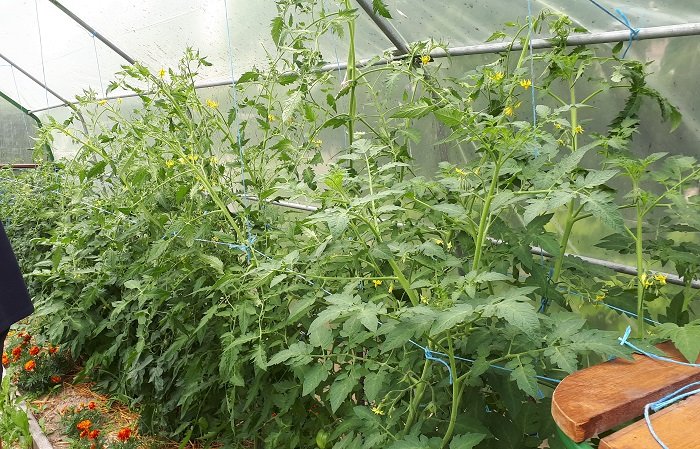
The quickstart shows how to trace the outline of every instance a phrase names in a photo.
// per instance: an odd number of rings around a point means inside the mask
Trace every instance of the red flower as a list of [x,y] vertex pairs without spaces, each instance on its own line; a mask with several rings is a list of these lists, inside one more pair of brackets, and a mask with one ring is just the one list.
[[2,365],[7,366],[9,363],[9,358],[7,354],[8,353],[3,352],[2,357]]
[[36,355],[40,352],[40,348],[36,346],[34,346],[29,349],[29,353],[31,356],[35,356]]
[[120,441],[124,442],[130,439],[132,432],[131,428],[125,427],[121,429],[120,429],[117,435],[117,439]]
[[76,427],[77,429],[83,431],[89,430],[90,426],[91,428],[92,422],[89,420],[84,420],[80,422],[76,425]]
[[36,366],[36,362],[33,360],[28,360],[24,365],[24,369],[29,372],[31,372],[35,370]]
[[88,438],[93,440],[97,438],[99,435],[100,431],[96,429],[94,430],[93,430],[88,434]]
[[50,381],[55,384],[60,384],[62,379],[61,376],[55,375],[50,377]]
[[93,410],[96,408],[96,403],[94,401],[90,401],[87,406],[88,409]]
[[24,334],[23,337],[24,342],[29,342],[31,339],[31,335],[27,333],[28,334]]
[[12,351],[13,360],[16,361],[20,358],[22,350],[21,346],[16,346]]
[[58,346],[50,346],[49,349],[49,354],[53,355],[54,354],[57,352],[58,352],[59,348]]

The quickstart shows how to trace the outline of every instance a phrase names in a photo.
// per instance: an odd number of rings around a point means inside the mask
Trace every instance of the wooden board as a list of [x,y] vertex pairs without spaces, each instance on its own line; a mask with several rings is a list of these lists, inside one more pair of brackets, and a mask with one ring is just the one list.
[[[651,415],[651,421],[655,432],[665,445],[674,449],[695,449],[700,448],[700,433],[697,428],[698,420],[700,413],[700,395],[694,395],[680,402]],[[656,449],[660,447],[649,431],[646,423],[643,419],[605,438],[600,442],[599,449]]]
[[[642,415],[644,406],[692,382],[700,381],[700,369],[667,362],[658,361],[635,353],[633,361],[617,359],[578,371],[566,377],[554,391],[552,399],[552,414],[555,421],[563,432],[576,442],[582,442],[602,432]],[[681,354],[669,342],[658,346],[671,358],[685,361]]]

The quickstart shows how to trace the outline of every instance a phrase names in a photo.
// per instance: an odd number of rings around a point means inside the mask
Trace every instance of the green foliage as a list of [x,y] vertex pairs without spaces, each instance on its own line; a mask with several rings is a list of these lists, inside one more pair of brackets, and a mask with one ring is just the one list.
[[[84,370],[103,388],[140,406],[143,429],[224,442],[274,448],[535,448],[556,431],[549,412],[552,380],[609,356],[628,356],[613,332],[597,329],[584,318],[602,294],[632,305],[638,283],[566,256],[570,234],[580,221],[594,219],[626,239],[627,252],[638,253],[636,229],[624,211],[638,207],[647,213],[669,202],[674,213],[640,231],[644,240],[673,239],[673,244],[642,247],[644,257],[678,267],[689,280],[697,274],[698,263],[683,255],[697,227],[696,199],[682,197],[682,188],[698,180],[695,160],[667,157],[665,169],[652,174],[648,168],[662,160],[637,160],[626,151],[639,124],[633,108],[625,108],[606,135],[586,133],[581,120],[591,99],[613,88],[633,91],[643,77],[642,67],[562,44],[534,56],[544,78],[529,80],[527,53],[496,55],[492,61],[455,78],[445,77],[439,64],[424,57],[437,47],[432,41],[413,44],[408,58],[382,66],[351,67],[340,88],[334,74],[317,70],[325,61],[316,44],[320,34],[333,33],[353,39],[355,12],[344,3],[336,14],[317,3],[280,0],[271,32],[279,53],[272,55],[268,69],[248,71],[235,85],[238,103],[229,110],[194,89],[195,74],[207,61],[191,49],[177,67],[153,76],[143,65],[126,67],[111,87],[135,91],[141,104],[127,111],[117,102],[99,104],[88,94],[80,105],[90,125],[87,135],[68,123],[49,122],[42,130],[41,145],[57,133],[72,139],[80,150],[70,163],[24,174],[4,173],[0,206],[38,306],[36,327],[86,361]],[[446,132],[439,143],[454,152],[470,148],[463,164],[444,163],[429,177],[419,176],[411,153],[427,150],[415,123],[427,119]],[[669,316],[693,320],[689,287],[666,306],[667,286],[658,281],[642,289],[643,300]],[[519,118],[521,104],[529,100],[528,80],[541,91],[537,126]],[[537,28],[550,19],[553,32],[562,42],[574,29],[567,19],[541,16]],[[622,200],[612,188],[621,178],[643,183]],[[308,210],[286,209],[270,204],[301,199],[317,206]],[[528,27],[511,24],[510,39],[521,39]],[[347,145],[327,143],[338,130],[346,132]],[[550,264],[529,250],[540,246],[552,255]],[[388,92],[400,88],[404,101],[398,106]],[[620,73],[611,79],[588,78],[589,73]],[[668,328],[670,337],[684,342],[681,330]],[[656,96],[639,87],[637,101]],[[577,100],[582,86],[594,93]],[[553,305],[539,314],[543,297]],[[565,101],[555,93],[563,88],[570,95]],[[690,344],[681,350],[692,356],[696,348]],[[371,107],[357,108],[360,96]]]
[[12,388],[9,376],[4,376],[0,385],[0,436],[4,444],[12,446],[16,444],[18,448],[24,448],[28,449],[32,447],[32,437],[30,431],[28,418],[25,412],[20,408],[16,398],[14,389]]

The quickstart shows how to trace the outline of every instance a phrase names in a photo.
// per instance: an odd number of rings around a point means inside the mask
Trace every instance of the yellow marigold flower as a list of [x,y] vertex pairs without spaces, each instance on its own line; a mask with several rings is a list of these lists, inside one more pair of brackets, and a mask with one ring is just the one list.
[[381,280],[374,280],[372,281],[375,287],[375,288],[381,285],[382,285],[383,281]]
[[214,109],[218,108],[219,104],[215,101],[211,99],[207,99],[206,101],[206,105],[211,108]]
[[667,281],[667,276],[659,273],[658,273],[654,275],[654,280],[656,281],[661,285],[666,285]]
[[604,292],[600,292],[602,293],[597,294],[595,298],[596,301],[603,301],[606,296],[606,293]]
[[514,114],[514,108],[511,106],[506,106],[504,110],[504,114],[509,117],[513,116]]
[[379,406],[375,406],[371,408],[371,411],[377,415],[384,415],[385,413]]
[[573,130],[573,133],[576,134],[582,134],[584,131],[583,127],[581,125],[577,125]]
[[497,81],[501,81],[504,77],[505,76],[504,72],[500,71],[496,72],[490,77],[494,80]]
[[158,74],[160,78],[164,78],[165,74],[166,74],[166,70],[163,68],[160,69]]
[[172,168],[175,164],[176,163],[172,160],[167,160],[165,163],[165,164],[168,168]]
[[522,80],[518,83],[525,89],[527,89],[531,87],[532,85],[532,81],[529,79],[524,79],[526,80]]
[[422,65],[426,65],[432,61],[432,57],[431,59],[430,55],[424,55],[422,56],[421,57],[421,61]]

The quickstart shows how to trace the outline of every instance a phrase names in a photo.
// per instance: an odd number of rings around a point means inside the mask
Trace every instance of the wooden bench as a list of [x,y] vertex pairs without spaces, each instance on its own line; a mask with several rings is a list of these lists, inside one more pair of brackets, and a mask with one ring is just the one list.
[[[566,377],[555,389],[552,399],[552,414],[561,431],[574,442],[582,442],[633,420],[643,415],[644,406],[661,398],[691,383],[700,381],[700,368],[656,360],[636,353],[633,360],[616,359],[578,371]],[[651,415],[651,421],[655,432],[670,449],[700,449],[700,426],[696,428],[700,414],[700,393],[678,402]],[[659,445],[652,436],[643,418],[603,438],[599,444],[598,449],[659,449]],[[686,361],[671,343],[658,345],[671,359]]]

